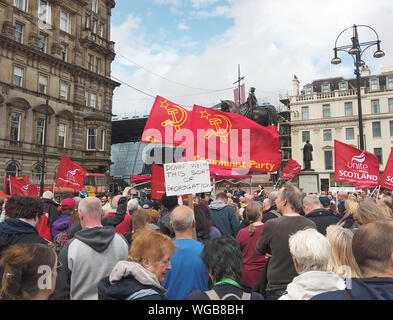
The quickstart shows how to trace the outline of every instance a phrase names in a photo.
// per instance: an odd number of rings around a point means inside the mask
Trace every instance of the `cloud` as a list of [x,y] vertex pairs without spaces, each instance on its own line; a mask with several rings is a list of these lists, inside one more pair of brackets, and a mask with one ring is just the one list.
[[[390,0],[382,0],[372,3],[367,0],[333,0],[326,2],[307,0],[292,1],[288,0],[248,0],[232,1],[223,9],[202,10],[208,19],[219,13],[231,18],[233,22],[232,26],[221,34],[210,39],[206,47],[196,53],[181,54],[180,48],[172,47],[169,33],[165,42],[155,43],[146,40],[143,21],[132,15],[123,25],[115,26],[112,35],[116,50],[132,58],[139,63],[172,80],[188,86],[181,86],[157,77],[141,69],[129,71],[126,67],[132,65],[117,55],[113,70],[113,74],[154,95],[158,94],[182,105],[190,105],[197,104],[209,107],[224,99],[233,99],[233,91],[208,92],[204,90],[196,90],[188,87],[214,90],[228,88],[237,80],[237,65],[241,65],[241,75],[245,77],[246,90],[254,86],[259,103],[267,101],[278,106],[280,95],[292,94],[292,78],[296,73],[302,87],[315,79],[343,76],[347,78],[353,77],[353,62],[347,53],[339,53],[344,63],[338,66],[331,65],[335,40],[341,31],[355,23],[370,25],[377,31],[382,42],[381,47],[387,55],[381,59],[376,59],[371,56],[375,49],[370,48],[364,58],[374,74],[380,72],[380,67],[393,65],[393,42],[390,36],[391,17],[393,13],[393,7]],[[145,111],[152,106],[151,98],[123,86],[115,92],[113,108],[115,112],[132,109]],[[373,39],[373,34],[368,32],[366,28],[359,28],[359,36],[362,43]],[[350,44],[351,30],[340,37],[338,45]],[[197,45],[195,39],[187,38],[190,44]],[[189,18],[195,13],[188,11]]]
[[192,11],[191,15],[195,18],[200,19],[204,19],[216,17],[225,16],[229,16],[229,14],[231,11],[229,7],[227,6],[218,6],[212,11],[200,10],[196,10]]
[[178,29],[181,30],[189,30],[189,27],[184,23],[182,22],[178,24]]
[[221,0],[191,0],[191,3],[192,7],[197,8],[199,8],[209,6],[216,3],[220,1]]

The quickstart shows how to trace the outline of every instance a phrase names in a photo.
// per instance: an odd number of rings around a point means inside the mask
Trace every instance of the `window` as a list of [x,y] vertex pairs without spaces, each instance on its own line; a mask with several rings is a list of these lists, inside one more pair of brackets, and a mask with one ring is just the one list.
[[345,107],[345,116],[352,116],[353,114],[353,109],[352,102],[346,102],[344,103]]
[[373,137],[381,137],[381,127],[380,122],[372,122],[372,127]]
[[347,90],[348,90],[348,82],[346,81],[343,81],[339,82],[339,89],[340,91]]
[[346,136],[346,140],[353,140],[355,138],[354,133],[354,128],[346,128],[345,131]]
[[386,79],[386,88],[389,89],[393,89],[393,76],[391,75],[392,76],[387,76]]
[[35,184],[39,184],[41,180],[41,176],[42,168],[41,164],[36,164],[32,171],[32,183]]
[[371,79],[370,80],[370,91],[375,91],[379,90],[379,79],[377,78],[373,78]]
[[380,112],[379,105],[379,100],[371,100],[371,112],[372,114],[376,114]]
[[13,113],[15,112],[11,113],[11,125],[10,140],[13,141],[19,141],[20,139],[20,133],[21,123],[20,125],[21,119],[21,114],[19,113]]
[[324,83],[323,85],[322,83],[321,89],[322,93],[325,93],[330,92],[330,84],[328,83]]
[[331,141],[332,139],[332,133],[331,129],[324,129],[323,132],[323,140],[326,141]]
[[17,41],[19,43],[23,43],[23,25],[19,23],[15,23],[15,41]]
[[89,71],[93,71],[94,65],[94,56],[89,54],[88,57],[88,69]]
[[90,107],[95,108],[96,108],[96,94],[92,94],[94,93],[90,94]]
[[14,6],[23,11],[28,11],[28,0],[14,0]]
[[103,151],[104,151],[105,147],[105,130],[101,130],[101,141],[100,150]]
[[313,87],[311,86],[306,86],[305,89],[305,94],[308,95],[313,93]]
[[41,52],[46,53],[47,51],[47,35],[40,33],[40,37],[39,46]]
[[16,86],[22,87],[23,85],[23,69],[22,69],[18,67],[14,67],[14,73],[13,80],[13,84]]
[[302,107],[302,120],[308,120],[309,118],[309,108],[308,106],[306,107]]
[[90,16],[86,15],[85,18],[85,27],[86,29],[90,28]]
[[97,14],[98,12],[98,0],[92,0],[92,11]]
[[96,148],[97,130],[96,128],[88,128],[88,136],[87,149],[90,150],[95,150]]
[[9,164],[8,164],[6,168],[6,177],[13,176],[18,176],[19,170],[19,168],[17,164],[13,162]]
[[86,90],[85,92],[85,106],[88,106],[89,100],[89,94]]
[[99,96],[97,96],[97,106],[98,110],[102,110],[102,98],[99,94]]
[[325,168],[325,170],[332,170],[333,168],[333,152],[329,150],[330,151],[324,151]]
[[58,147],[63,148],[67,147],[66,146],[66,125],[61,123],[60,123],[58,127]]
[[63,32],[71,33],[71,18],[70,14],[66,12],[61,10],[60,13],[60,30],[65,31]]
[[48,78],[45,76],[39,75],[38,87],[38,91],[39,93],[43,93],[46,94],[47,92],[47,88]]
[[389,122],[390,132],[390,136],[393,137],[393,120],[390,120]]
[[63,43],[60,44],[61,50],[61,56],[63,61],[67,62],[68,47],[67,44]]
[[99,74],[101,73],[101,59],[97,58],[96,59],[96,73]]
[[104,36],[104,25],[100,23],[99,25],[98,34],[99,36],[103,38]]
[[383,163],[382,156],[382,148],[374,148],[374,153],[378,159],[379,164],[382,164]]
[[92,31],[95,35],[97,32],[97,22],[94,18],[92,24]]
[[60,83],[60,99],[65,100],[69,99],[68,98],[68,87],[69,87],[67,83],[61,82]]
[[323,116],[323,118],[327,118],[331,116],[330,111],[330,105],[328,104],[326,104],[322,106]]
[[45,124],[45,120],[41,118],[38,118],[36,124],[36,143],[40,144],[44,144],[44,140]]
[[307,141],[310,141],[310,131],[302,131],[302,141],[303,143]]
[[44,21],[49,24],[51,24],[51,8],[48,2],[43,0],[39,0],[38,16],[39,20]]
[[393,98],[389,98],[388,101],[388,108],[389,112],[393,112]]

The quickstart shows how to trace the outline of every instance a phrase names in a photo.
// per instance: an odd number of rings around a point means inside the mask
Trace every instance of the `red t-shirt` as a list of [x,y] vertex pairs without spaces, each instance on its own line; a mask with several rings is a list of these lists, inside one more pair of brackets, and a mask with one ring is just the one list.
[[265,256],[258,255],[255,250],[256,244],[261,234],[264,225],[261,225],[256,227],[255,233],[252,237],[248,235],[249,227],[244,228],[239,231],[237,235],[236,240],[239,242],[242,253],[243,260],[242,277],[240,282],[242,286],[246,286],[251,288],[261,279],[264,268],[266,261]]
[[52,241],[51,232],[48,219],[46,215],[44,213],[42,216],[41,214],[41,219],[40,223],[36,226],[36,228],[40,236],[45,239],[49,241]]
[[[130,230],[131,226],[131,215],[127,213],[126,213],[124,217],[123,221],[114,228],[116,232],[121,234],[123,235],[132,231]],[[104,217],[110,217],[115,216],[116,213],[114,212],[110,212]]]

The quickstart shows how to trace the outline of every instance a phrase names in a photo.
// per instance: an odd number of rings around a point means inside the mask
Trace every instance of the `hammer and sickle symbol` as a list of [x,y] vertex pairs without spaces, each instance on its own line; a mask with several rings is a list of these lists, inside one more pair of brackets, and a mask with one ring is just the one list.
[[[166,108],[168,115],[172,117],[172,119],[169,119],[161,123],[162,126],[172,125],[175,129],[177,133],[178,132],[187,119],[187,115],[186,110],[181,107],[176,105],[172,105],[172,108]],[[180,112],[180,117],[179,115]]]
[[[218,136],[221,140],[223,143],[227,143],[227,138],[230,133],[231,129],[231,123],[229,119],[226,116],[222,115],[215,115],[215,117],[209,119],[209,123],[216,128],[215,129],[211,129],[205,134],[205,138],[208,139],[213,135]],[[225,123],[226,125],[225,129],[220,126],[220,124],[222,124]]]

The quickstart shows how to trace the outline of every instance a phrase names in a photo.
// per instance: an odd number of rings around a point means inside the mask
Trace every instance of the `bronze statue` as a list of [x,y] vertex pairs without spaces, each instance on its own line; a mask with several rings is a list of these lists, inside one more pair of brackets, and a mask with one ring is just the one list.
[[278,126],[278,117],[276,108],[272,105],[260,106],[257,105],[257,99],[255,95],[255,88],[251,87],[247,101],[239,106],[234,102],[230,100],[222,100],[221,103],[215,106],[220,106],[222,111],[227,112],[239,114],[244,116],[250,119],[263,126],[267,126],[271,125]]
[[313,150],[313,146],[311,145],[309,140],[307,140],[305,145],[304,146],[303,151],[304,169],[305,170],[311,170],[311,161],[313,160],[312,155]]

